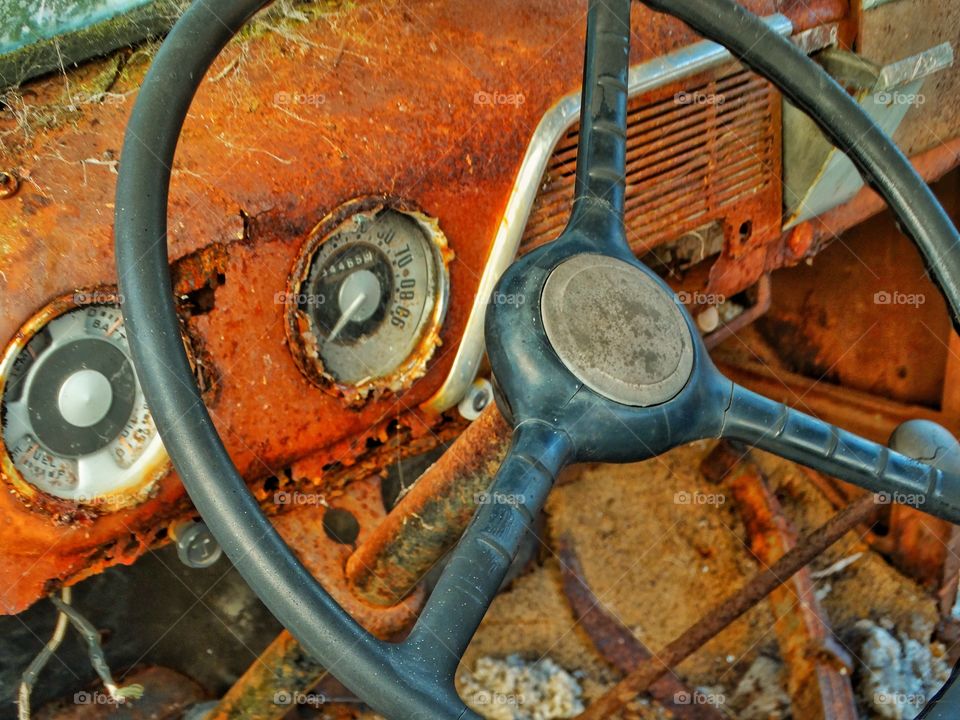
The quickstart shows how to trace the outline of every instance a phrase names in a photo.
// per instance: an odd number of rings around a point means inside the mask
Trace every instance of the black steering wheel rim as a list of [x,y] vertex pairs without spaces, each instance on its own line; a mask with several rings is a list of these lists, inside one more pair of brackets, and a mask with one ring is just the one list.
[[[395,718],[476,717],[459,699],[452,684],[456,663],[476,629],[529,522],[542,505],[558,471],[570,461],[596,458],[612,460],[641,459],[643,452],[624,452],[558,423],[543,421],[543,400],[532,397],[552,379],[543,374],[533,380],[509,367],[511,338],[525,343],[519,322],[540,307],[524,307],[525,316],[488,312],[488,349],[505,406],[515,425],[514,445],[497,478],[497,489],[520,499],[514,504],[482,507],[408,640],[400,646],[379,642],[354,622],[301,564],[264,515],[235,468],[207,412],[182,344],[168,269],[166,214],[171,168],[179,135],[193,96],[213,60],[244,23],[270,0],[196,0],[169,34],[144,81],[126,132],[117,188],[115,233],[118,277],[134,364],[166,448],[196,507],[238,570],[273,613],[326,668],[379,712]],[[679,17],[706,37],[724,45],[809,114],[852,159],[887,202],[923,254],[957,321],[960,313],[960,238],[943,209],[906,159],[835,82],[801,52],[730,0],[647,0],[649,6]],[[590,166],[623,163],[618,139],[600,132],[598,120],[625,123],[625,61],[622,50],[629,47],[629,1],[591,2],[586,68],[577,192],[571,224],[561,240],[523,258],[500,281],[503,292],[522,285],[541,297],[527,270],[539,266],[542,282],[565,260],[586,252],[616,257],[646,273],[622,242],[622,182],[611,173],[589,174]],[[697,420],[681,431],[670,424],[667,410],[602,407],[624,424],[640,422],[654,449],[675,445],[705,433],[763,441],[754,427],[781,410],[720,378],[694,336],[697,367],[674,406]],[[786,455],[822,428],[783,413],[783,428],[799,434],[790,448],[774,437],[773,449]],[[908,462],[886,457],[883,469],[894,480],[921,472]],[[960,503],[940,497],[927,508],[944,516],[960,517]],[[610,35],[623,26],[624,11],[628,26],[617,43],[600,46],[601,25]],[[568,395],[594,402],[574,376]],[[697,415],[701,401],[724,406],[723,413]],[[837,471],[863,475],[860,456]],[[871,459],[875,450],[856,444],[854,450]]]

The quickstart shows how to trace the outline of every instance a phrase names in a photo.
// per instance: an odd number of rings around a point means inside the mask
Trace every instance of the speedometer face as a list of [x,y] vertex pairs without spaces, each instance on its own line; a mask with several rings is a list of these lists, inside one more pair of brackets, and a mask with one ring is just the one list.
[[167,458],[130,360],[122,314],[116,305],[92,304],[63,313],[38,330],[15,355],[4,359],[6,373],[2,401],[3,439],[14,469],[23,483],[52,496],[81,503],[120,507],[137,499],[137,494],[166,467]]
[[305,354],[314,361],[316,372],[340,385],[355,388],[360,395],[386,378],[384,385],[397,389],[401,383],[412,378],[432,351],[432,345],[424,351],[427,336],[438,329],[445,303],[447,282],[442,250],[445,246],[437,225],[421,215],[380,207],[355,213],[328,233],[314,250],[295,296]]

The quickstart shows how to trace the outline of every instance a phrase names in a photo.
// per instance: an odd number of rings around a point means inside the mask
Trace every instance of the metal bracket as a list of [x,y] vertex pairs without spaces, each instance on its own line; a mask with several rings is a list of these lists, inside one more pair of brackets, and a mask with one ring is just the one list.
[[[864,184],[860,173],[844,152],[833,145],[806,114],[784,100],[783,109],[783,155],[784,177],[785,229],[817,216],[853,198]],[[927,77],[954,64],[954,52],[950,43],[946,42],[887,66],[879,66],[858,55],[839,49],[827,49],[816,58],[838,82],[850,89],[861,106],[885,134],[893,136],[911,107],[923,105],[925,98],[920,91]]]

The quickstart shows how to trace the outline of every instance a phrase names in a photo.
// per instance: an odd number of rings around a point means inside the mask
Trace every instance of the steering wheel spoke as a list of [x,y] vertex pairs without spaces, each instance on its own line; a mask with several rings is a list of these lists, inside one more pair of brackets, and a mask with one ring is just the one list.
[[569,223],[558,243],[575,234],[582,234],[597,251],[630,256],[623,223],[625,195],[626,125],[628,91],[628,60],[630,40],[630,0],[618,0],[614,2],[590,2],[588,13],[584,76],[581,105],[579,146],[575,180],[575,195]]
[[734,384],[729,405],[725,412],[722,436],[741,441],[849,482],[902,503],[915,506],[929,513],[953,522],[960,522],[960,474],[929,465],[847,431]]
[[[117,185],[115,233],[118,277],[133,361],[166,448],[196,507],[239,571],[266,605],[321,663],[376,710],[392,718],[477,718],[456,694],[453,674],[561,469],[571,461],[639,461],[704,436],[735,438],[896,499],[915,498],[918,508],[960,523],[960,471],[909,447],[946,447],[941,440],[907,431],[898,447],[933,462],[934,467],[734,385],[715,370],[691,318],[667,285],[633,256],[624,233],[627,83],[630,36],[630,0],[590,0],[574,205],[567,228],[558,239],[526,254],[504,273],[496,290],[528,301],[487,306],[485,335],[501,408],[515,427],[513,446],[407,640],[399,645],[379,642],[354,622],[297,560],[255,502],[217,435],[184,352],[167,265],[167,197],[176,143],[194,93],[214,58],[243,23],[269,0],[198,0],[185,12],[164,43],[144,81],[127,129]],[[807,110],[879,190],[920,248],[957,319],[960,314],[960,236],[908,161],[835,82],[798,50],[732,0],[645,0],[646,5],[675,14],[777,85],[798,107]]]
[[421,655],[437,660],[436,667],[445,679],[451,680],[456,667],[505,577],[525,536],[540,512],[556,477],[570,457],[571,445],[566,435],[541,422],[526,422],[516,429],[511,448],[488,491],[478,498],[480,508],[455,549],[407,642]]

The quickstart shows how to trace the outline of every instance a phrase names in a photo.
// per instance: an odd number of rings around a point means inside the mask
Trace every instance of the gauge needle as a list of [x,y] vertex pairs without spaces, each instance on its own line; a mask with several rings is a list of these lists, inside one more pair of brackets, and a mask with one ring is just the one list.
[[332,342],[339,334],[350,320],[366,299],[366,293],[360,292],[344,311],[327,338],[325,342]]

